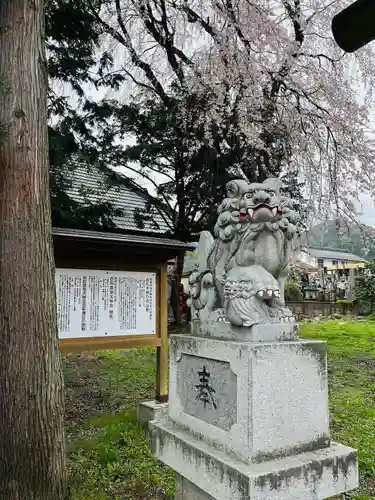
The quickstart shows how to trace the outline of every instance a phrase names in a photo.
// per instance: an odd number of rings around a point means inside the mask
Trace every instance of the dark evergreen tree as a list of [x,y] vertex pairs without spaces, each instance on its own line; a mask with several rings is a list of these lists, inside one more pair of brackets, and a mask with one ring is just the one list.
[[283,185],[283,189],[293,201],[293,206],[296,211],[299,215],[299,226],[300,230],[306,229],[307,218],[308,218],[310,212],[310,208],[306,199],[303,193],[304,187],[304,183],[299,180],[298,174],[298,170],[293,170],[285,173],[281,175],[281,180]]
[[[128,169],[140,174],[154,186],[156,193],[154,203],[161,203],[170,215],[170,233],[182,241],[196,240],[203,229],[212,229],[216,219],[217,207],[224,195],[226,183],[235,172],[233,157],[234,151],[228,148],[224,149],[220,142],[209,144],[203,140],[204,132],[200,118],[203,101],[193,94],[183,94],[176,86],[172,86],[169,96],[171,105],[167,106],[162,102],[149,99],[141,105],[132,104],[119,107],[114,120],[121,134],[133,134],[137,143],[124,149],[110,146],[106,154],[112,165],[127,165]],[[177,262],[173,296],[175,316],[179,320],[178,295],[183,267],[183,257]],[[163,178],[163,182],[156,182],[153,177],[158,174]],[[139,218],[142,224],[142,213]]]
[[[114,139],[120,137],[123,123],[118,121],[119,113],[123,114],[125,120],[137,119],[131,106],[125,107],[110,99],[96,104],[85,97],[84,84],[91,84],[103,89],[122,89],[131,83],[143,92],[142,106],[137,105],[143,114],[165,115],[169,121],[170,137],[166,136],[161,126],[162,136],[156,138],[162,150],[174,149],[174,162],[180,162],[178,173],[158,189],[158,194],[164,199],[171,195],[177,202],[172,229],[179,227],[178,234],[196,232],[196,228],[189,225],[192,221],[209,219],[214,207],[208,205],[211,201],[211,194],[220,186],[221,193],[227,173],[223,175],[223,168],[243,172],[251,180],[263,180],[268,174],[277,174],[280,170],[286,152],[285,139],[279,130],[273,134],[268,131],[264,139],[268,151],[259,151],[241,135],[236,125],[238,118],[235,103],[224,124],[202,123],[206,115],[204,107],[209,101],[207,93],[200,95],[191,90],[191,68],[194,62],[177,47],[174,28],[169,21],[165,1],[157,1],[152,9],[148,2],[137,5],[137,14],[145,29],[166,56],[169,69],[176,78],[172,88],[164,83],[143,54],[137,52],[136,47],[124,21],[128,5],[125,1],[97,0],[72,2],[65,0],[47,0],[47,42],[49,57],[49,72],[51,81],[57,80],[71,86],[79,100],[78,108],[72,109],[67,98],[56,95],[50,90],[50,112],[59,118],[59,126],[54,128],[55,140],[69,145],[70,150],[79,151],[87,161],[99,165],[109,165],[111,161],[118,166],[130,153],[114,147]],[[114,51],[119,48],[130,56],[129,62],[120,68],[115,65]],[[102,13],[104,4],[116,13],[118,24],[113,26]],[[185,217],[186,210],[185,205],[189,189],[196,214]],[[105,50],[100,45],[102,34],[111,40],[111,49]],[[193,154],[187,151],[186,143],[198,152]],[[52,203],[59,204],[62,197],[55,195]],[[184,176],[192,176],[195,180],[189,180],[187,188]],[[61,186],[61,179],[57,178],[51,185]],[[128,124],[128,131],[133,132],[137,125]],[[68,197],[59,207],[64,207],[71,201]],[[158,129],[154,126],[152,131],[147,131],[148,138]],[[207,139],[207,126],[210,130],[211,141]],[[195,167],[201,178],[193,176]],[[140,173],[145,176],[147,169],[142,169]],[[134,70],[140,75],[137,80]],[[76,213],[73,205],[71,212]],[[148,109],[153,102],[153,109]]]
[[[111,174],[110,170],[100,161],[99,149],[102,138],[96,134],[95,127],[99,128],[111,114],[111,110],[101,107],[97,114],[85,108],[85,98],[84,85],[95,82],[93,75],[100,75],[107,63],[105,55],[98,61],[96,54],[99,48],[101,30],[85,1],[79,0],[72,2],[68,0],[47,0],[45,9],[46,21],[46,38],[49,81],[48,104],[49,118],[55,123],[49,127],[49,144],[50,180],[52,215],[53,224],[57,226],[87,229],[116,229],[112,218],[120,213],[108,202],[81,204],[68,193],[71,183],[69,172],[80,162],[84,162]],[[80,105],[78,107],[71,104],[70,96],[58,95],[53,89],[56,83],[63,84],[74,92],[74,97]],[[112,182],[117,182],[115,177]],[[99,8],[99,2],[95,5]]]
[[[226,181],[235,174],[242,175],[240,171],[234,167],[233,151],[228,148],[224,149],[219,140],[216,144],[209,144],[203,140],[203,125],[199,120],[201,107],[205,104],[192,95],[176,95],[173,88],[170,97],[172,105],[167,107],[162,103],[149,99],[141,105],[127,105],[119,108],[117,117],[119,130],[124,134],[133,134],[137,143],[124,149],[109,148],[107,154],[112,164],[127,165],[127,168],[144,176],[155,188],[158,198],[172,215],[170,230],[176,236],[185,240],[196,238],[199,232],[206,228],[212,229],[217,206],[224,194]],[[163,182],[156,182],[152,177],[156,173],[163,177]],[[181,109],[184,115],[182,119]]]

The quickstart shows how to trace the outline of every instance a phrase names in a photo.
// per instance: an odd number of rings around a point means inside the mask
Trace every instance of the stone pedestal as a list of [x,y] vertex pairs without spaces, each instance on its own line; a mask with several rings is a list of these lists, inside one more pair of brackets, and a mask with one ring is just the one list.
[[175,500],[215,500],[214,498],[208,495],[202,490],[188,480],[184,477],[176,473],[176,493]]
[[222,339],[185,335],[170,335],[170,393],[168,418],[150,423],[150,445],[156,457],[177,471],[177,499],[264,500],[311,500],[326,498],[356,488],[358,481],[356,450],[330,442],[326,354],[326,343],[317,341],[293,340],[263,342]]
[[139,423],[143,426],[147,427],[150,421],[157,420],[161,420],[166,417],[167,417],[168,413],[168,403],[161,403],[157,401],[153,400],[151,401],[147,401],[138,403],[137,408],[137,419]]

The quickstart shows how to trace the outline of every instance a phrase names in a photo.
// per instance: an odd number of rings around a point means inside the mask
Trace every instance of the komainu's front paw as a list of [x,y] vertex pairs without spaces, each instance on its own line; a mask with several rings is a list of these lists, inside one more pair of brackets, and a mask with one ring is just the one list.
[[280,296],[280,291],[277,289],[264,288],[266,289],[262,289],[258,290],[256,294],[259,299],[265,300],[278,299]]
[[284,316],[281,318],[281,322],[286,323],[294,323],[296,322],[296,318],[292,315],[290,316]]

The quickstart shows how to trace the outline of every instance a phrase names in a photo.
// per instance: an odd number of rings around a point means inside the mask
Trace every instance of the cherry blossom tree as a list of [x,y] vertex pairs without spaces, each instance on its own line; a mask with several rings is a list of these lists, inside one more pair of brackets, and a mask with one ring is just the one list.
[[[102,2],[90,0],[87,5],[101,30],[105,48],[106,70],[96,82],[97,86],[110,86],[115,81],[119,87],[126,81],[128,92],[131,84],[131,96],[140,99],[147,93],[170,107],[169,84],[176,79],[181,88],[204,95],[207,103],[200,119],[207,124],[205,141],[217,141],[218,137],[222,148],[236,149],[237,167],[251,178],[261,179],[280,170],[297,170],[305,184],[306,196],[324,215],[335,209],[348,218],[354,216],[353,200],[361,189],[375,194],[375,184],[372,165],[374,149],[370,118],[375,74],[375,56],[371,45],[352,55],[344,54],[333,41],[330,28],[332,16],[349,4],[349,0],[110,0]],[[213,121],[216,135],[212,138]]]
[[[373,139],[369,133],[370,119],[369,113],[375,74],[373,48],[369,47],[353,56],[344,55],[336,46],[330,34],[331,19],[335,12],[349,3],[341,1],[282,0],[278,1],[223,0],[212,4],[212,10],[204,12],[202,2],[193,9],[185,1],[181,6],[182,10],[207,33],[213,28],[210,58],[202,58],[199,69],[199,84],[211,88],[213,94],[211,112],[216,112],[218,121],[225,121],[225,113],[237,113],[236,127],[240,129],[245,141],[255,145],[260,154],[258,168],[268,169],[270,151],[276,140],[281,142],[285,151],[284,158],[286,168],[298,168],[301,176],[307,183],[309,198],[326,213],[332,205],[349,216],[354,211],[350,201],[356,197],[359,189],[374,191],[375,186],[372,180]],[[359,93],[362,89],[363,94],[361,103]]]

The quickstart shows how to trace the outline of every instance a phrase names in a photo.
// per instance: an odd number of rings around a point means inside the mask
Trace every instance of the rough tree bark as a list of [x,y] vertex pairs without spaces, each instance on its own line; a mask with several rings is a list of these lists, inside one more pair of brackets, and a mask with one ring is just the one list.
[[60,500],[68,498],[66,481],[63,421],[63,386],[56,326],[56,306],[48,176],[48,156],[46,95],[47,79],[44,46],[44,0],[0,0],[0,80],[7,91],[0,99],[0,122],[4,128],[0,141],[0,500]]

